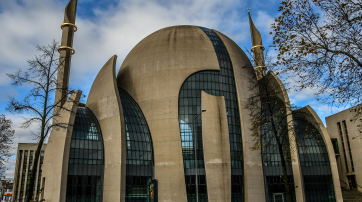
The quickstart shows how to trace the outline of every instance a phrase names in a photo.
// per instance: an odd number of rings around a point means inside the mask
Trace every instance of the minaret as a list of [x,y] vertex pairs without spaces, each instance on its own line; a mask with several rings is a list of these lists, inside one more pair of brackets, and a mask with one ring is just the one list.
[[264,47],[262,44],[262,40],[261,35],[254,25],[250,15],[250,9],[248,9],[249,20],[251,35],[252,42],[252,46],[251,51],[253,52],[255,68],[254,68],[256,72],[257,76],[258,79],[263,78],[261,77],[265,75],[266,68],[267,69],[265,65],[263,52],[265,48]]
[[77,4],[77,0],[70,0],[65,9],[64,19],[64,23],[60,26],[63,31],[62,34],[61,45],[58,50],[60,54],[59,64],[58,68],[57,83],[55,97],[55,103],[56,107],[54,109],[54,115],[58,114],[61,108],[67,99],[69,81],[69,77],[71,61],[71,57],[75,52],[73,48],[72,49],[73,44],[73,40],[74,32],[77,31],[77,27],[75,25],[75,21]]

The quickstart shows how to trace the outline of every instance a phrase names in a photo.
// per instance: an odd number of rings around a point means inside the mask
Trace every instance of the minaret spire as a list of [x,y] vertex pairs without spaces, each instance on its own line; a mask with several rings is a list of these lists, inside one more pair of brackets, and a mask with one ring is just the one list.
[[264,47],[262,44],[262,40],[260,32],[257,30],[251,18],[250,12],[250,8],[248,8],[248,10],[250,29],[251,34],[252,46],[251,51],[253,52],[255,68],[254,68],[257,74],[257,78],[259,79],[264,75],[265,75],[266,68],[265,65],[263,52],[265,48]]
[[65,9],[64,18],[64,22],[61,26],[62,32],[61,46],[58,50],[60,55],[57,78],[57,84],[56,88],[57,88],[55,95],[55,103],[56,107],[54,109],[54,114],[58,114],[58,113],[65,102],[67,98],[69,81],[70,66],[71,62],[71,57],[75,52],[73,48],[72,49],[73,44],[73,40],[74,32],[77,31],[77,26],[76,28],[75,23],[77,4],[77,0],[70,0]]

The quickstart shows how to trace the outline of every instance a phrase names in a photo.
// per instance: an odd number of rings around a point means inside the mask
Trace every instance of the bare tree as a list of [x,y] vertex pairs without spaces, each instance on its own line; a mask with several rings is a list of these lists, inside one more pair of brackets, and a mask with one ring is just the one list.
[[[295,111],[296,107],[291,106],[289,102],[280,97],[285,93],[285,89],[280,87],[277,81],[278,79],[274,73],[270,72],[258,80],[258,82],[251,82],[250,89],[257,88],[258,92],[256,93],[247,100],[246,106],[250,111],[250,115],[252,123],[252,127],[250,129],[254,138],[254,145],[250,150],[261,150],[264,165],[271,166],[280,166],[282,169],[282,178],[284,183],[285,191],[287,195],[287,199],[289,202],[293,201],[292,191],[293,187],[289,176],[293,174],[288,172],[288,166],[291,167],[291,162],[294,160],[293,155],[297,152],[297,148],[289,143],[294,140],[295,138],[292,116]],[[272,162],[280,162],[280,165],[268,165]]]
[[[275,22],[272,26],[273,42],[277,50],[279,51],[277,65],[279,65],[281,72],[298,78],[297,89],[301,89],[311,87],[315,89],[315,94],[320,101],[331,106],[356,106],[362,104],[362,0],[283,0],[279,8],[280,14],[275,20]],[[355,120],[359,120],[362,115],[362,110],[356,110],[356,112],[361,112],[356,114]]]
[[[37,150],[36,149],[28,186],[26,192],[26,201],[30,201],[33,195],[34,182],[36,178],[37,164],[42,146],[52,129],[60,130],[69,127],[68,123],[57,122],[56,118],[60,116],[60,113],[53,113],[56,107],[60,107],[59,112],[62,110],[68,110],[59,105],[60,102],[75,102],[75,100],[67,100],[68,95],[75,91],[61,87],[63,86],[57,83],[57,77],[58,67],[61,67],[64,60],[64,58],[59,58],[58,48],[59,47],[57,42],[53,41],[49,46],[37,46],[37,50],[41,53],[33,59],[28,61],[29,67],[24,73],[22,70],[18,70],[15,74],[7,74],[13,80],[12,85],[26,85],[32,88],[22,101],[10,96],[10,100],[6,109],[10,112],[15,113],[26,114],[27,116],[22,124],[22,127],[27,128],[34,125],[39,131],[34,133],[38,142]],[[56,91],[66,91],[66,94],[60,99],[54,101],[53,97]]]
[[8,160],[11,155],[11,151],[13,144],[12,139],[13,141],[14,132],[15,132],[11,127],[12,122],[10,119],[6,119],[5,115],[4,114],[0,114],[0,175],[4,173],[6,169],[5,168],[5,163],[9,161]]
[[357,125],[357,134],[354,134],[352,139],[356,139],[360,140],[362,139],[362,104],[356,106],[351,108],[350,110],[351,116],[352,114],[352,119],[350,119],[354,122],[360,122],[361,124]]

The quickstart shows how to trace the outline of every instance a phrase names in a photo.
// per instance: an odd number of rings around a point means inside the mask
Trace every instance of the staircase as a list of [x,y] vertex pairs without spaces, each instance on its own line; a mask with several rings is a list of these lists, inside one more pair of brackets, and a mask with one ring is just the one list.
[[359,191],[354,189],[350,190],[346,189],[342,187],[342,191],[343,201],[346,202],[362,202],[362,192]]

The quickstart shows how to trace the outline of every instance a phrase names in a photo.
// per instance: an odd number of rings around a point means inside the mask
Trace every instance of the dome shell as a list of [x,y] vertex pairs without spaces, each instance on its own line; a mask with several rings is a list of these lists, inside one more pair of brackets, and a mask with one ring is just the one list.
[[[148,124],[153,141],[155,161],[155,178],[161,181],[168,182],[167,186],[159,186],[159,193],[170,193],[171,201],[186,200],[185,187],[179,187],[185,185],[184,170],[182,152],[178,112],[179,98],[179,93],[182,85],[187,78],[194,73],[205,70],[220,70],[218,59],[213,45],[205,32],[198,27],[194,26],[175,26],[162,29],[153,33],[145,38],[134,47],[125,59],[117,75],[117,85],[128,92],[131,96],[138,104],[142,111]],[[220,37],[228,51],[232,63],[239,104],[241,106],[240,101],[245,99],[251,95],[249,78],[257,80],[253,67],[245,54],[235,42],[219,32],[212,30]],[[246,130],[252,126],[242,124],[242,128]],[[244,110],[244,106],[240,108],[241,112]],[[242,132],[248,135],[248,130]],[[249,113],[240,113],[245,116]],[[242,117],[246,120],[250,117]]]
[[[175,91],[166,91],[170,96],[170,92],[174,96],[178,95],[178,91],[185,79],[193,73],[204,70],[219,70],[219,66],[214,48],[206,34],[198,26],[183,25],[179,26],[166,27],[151,34],[137,44],[126,57],[117,75],[117,82],[119,87],[123,88],[132,95],[133,98],[138,102],[164,92],[159,88],[172,87]],[[220,36],[228,50],[233,63],[241,63],[243,67],[247,66],[248,72],[253,77],[254,71],[250,63],[245,54],[235,42],[219,32],[213,30]]]

